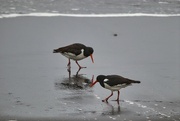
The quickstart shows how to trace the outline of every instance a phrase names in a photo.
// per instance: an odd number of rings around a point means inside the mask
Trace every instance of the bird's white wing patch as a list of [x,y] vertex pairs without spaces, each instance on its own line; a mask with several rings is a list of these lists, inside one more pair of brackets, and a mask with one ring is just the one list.
[[109,79],[104,79],[104,83],[105,82],[109,81]]
[[84,53],[84,49],[81,49],[81,53]]

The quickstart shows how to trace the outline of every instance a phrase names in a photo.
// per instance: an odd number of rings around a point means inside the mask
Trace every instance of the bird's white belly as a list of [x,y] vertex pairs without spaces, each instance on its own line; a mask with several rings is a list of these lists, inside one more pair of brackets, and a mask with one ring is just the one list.
[[76,60],[74,61],[79,60],[81,60],[87,57],[83,55],[83,53],[80,54],[76,56],[76,55],[72,53],[68,53],[66,52],[61,54],[70,59]]
[[113,86],[109,86],[108,84],[104,83],[106,89],[108,89],[112,91],[117,91],[121,89],[121,88],[125,88],[126,87],[131,85],[121,84]]

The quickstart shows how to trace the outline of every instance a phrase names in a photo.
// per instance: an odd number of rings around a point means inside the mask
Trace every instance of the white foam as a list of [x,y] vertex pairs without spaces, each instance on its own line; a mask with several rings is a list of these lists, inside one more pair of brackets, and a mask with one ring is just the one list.
[[16,17],[29,16],[44,17],[51,17],[58,16],[73,17],[128,17],[143,16],[159,17],[167,17],[176,16],[180,16],[180,14],[153,14],[137,13],[133,13],[125,14],[121,13],[117,14],[69,14],[53,13],[31,13],[27,14],[2,14],[1,13],[0,18],[9,18]]
[[[155,113],[165,117],[169,117],[167,118],[171,117],[171,116],[164,113],[158,111],[153,108],[147,106],[140,103],[134,102],[127,100],[124,101],[130,104],[133,104],[138,105],[136,106],[149,110],[145,112],[149,113],[148,112],[150,111],[155,112]],[[161,118],[161,117],[160,116],[160,118]]]

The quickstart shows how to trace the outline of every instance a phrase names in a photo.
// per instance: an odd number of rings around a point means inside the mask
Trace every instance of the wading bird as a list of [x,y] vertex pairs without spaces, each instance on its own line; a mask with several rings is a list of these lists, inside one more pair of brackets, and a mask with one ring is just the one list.
[[117,91],[118,93],[117,99],[114,101],[118,101],[119,102],[120,91],[118,91],[122,88],[124,88],[132,84],[133,83],[140,83],[140,81],[137,81],[122,77],[123,76],[115,75],[106,75],[108,76],[103,75],[99,75],[98,77],[97,75],[96,81],[91,84],[90,87],[91,87],[97,83],[98,81],[102,87],[107,89],[111,90],[111,95],[106,98],[103,100],[101,101],[106,102],[108,102],[108,99],[113,95],[113,91]]
[[93,63],[94,63],[93,57],[93,53],[94,51],[92,47],[88,47],[82,44],[78,43],[76,43],[63,47],[61,47],[57,49],[54,49],[53,53],[60,53],[64,56],[68,58],[68,60],[69,60],[67,65],[70,69],[71,65],[70,67],[71,64],[70,59],[74,60],[79,67],[79,69],[83,68],[87,68],[85,67],[83,67],[79,65],[78,61],[88,57],[89,56],[90,56]]

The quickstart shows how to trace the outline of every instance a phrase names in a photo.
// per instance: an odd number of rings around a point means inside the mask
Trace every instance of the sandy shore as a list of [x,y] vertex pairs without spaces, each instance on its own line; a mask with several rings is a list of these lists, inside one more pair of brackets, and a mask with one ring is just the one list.
[[[103,120],[142,121],[146,120],[153,121],[175,121],[180,120],[180,80],[179,74],[180,70],[180,23],[179,25],[180,17],[145,17],[141,16],[137,17],[96,17],[92,18],[80,17],[32,17],[1,18],[0,21],[0,112],[0,120],[4,121],[11,120],[15,121],[32,120],[53,120]],[[142,81],[139,85],[134,85],[121,90],[120,105],[113,101],[109,101],[109,105],[100,101],[110,94],[110,91],[104,89],[98,84],[93,88],[89,88],[87,81],[91,80],[93,75],[97,76],[100,74],[118,74],[122,76]],[[73,78],[79,67],[72,61],[71,79],[69,79],[67,69],[67,59],[59,54],[52,53],[53,49],[76,42],[82,43],[94,48],[94,58],[95,62],[93,65],[90,58],[78,62],[83,66],[88,67],[79,71],[79,78]],[[116,98],[116,92],[115,96],[110,99]]]

